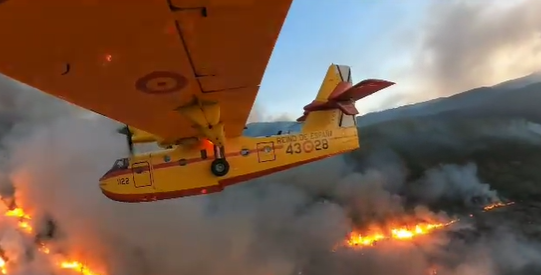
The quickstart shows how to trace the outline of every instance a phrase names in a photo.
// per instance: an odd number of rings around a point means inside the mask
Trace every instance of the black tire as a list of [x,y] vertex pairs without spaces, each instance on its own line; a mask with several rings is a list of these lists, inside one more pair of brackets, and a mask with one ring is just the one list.
[[228,162],[224,159],[215,159],[211,164],[211,171],[215,176],[220,177],[224,176],[229,172],[230,166]]

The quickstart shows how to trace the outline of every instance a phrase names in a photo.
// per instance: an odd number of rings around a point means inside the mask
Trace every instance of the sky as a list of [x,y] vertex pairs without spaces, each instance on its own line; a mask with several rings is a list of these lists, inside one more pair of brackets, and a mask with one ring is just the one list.
[[[302,113],[302,107],[313,100],[329,65],[334,63],[352,66],[353,81],[357,82],[367,78],[377,78],[389,80],[398,83],[358,102],[357,106],[361,113],[381,110],[452,94],[483,85],[491,85],[541,69],[541,55],[539,55],[541,22],[532,11],[539,11],[541,1],[523,0],[512,1],[496,0],[487,1],[475,0],[466,1],[412,0],[405,1],[391,0],[294,0],[266,70],[256,102],[256,107],[263,121],[286,117],[294,119]],[[467,67],[484,75],[472,79],[466,75],[457,75]],[[526,55],[530,55],[528,65],[515,63]],[[451,83],[444,81],[446,75],[460,78]],[[493,65],[507,66],[506,69],[496,70]],[[529,34],[538,35],[537,39],[528,40]]]
[[407,53],[400,51],[394,51],[394,45],[401,40],[395,34],[409,29],[413,31],[419,23],[428,1],[418,0],[405,1],[347,0],[332,1],[320,0],[294,0],[270,60],[258,95],[257,104],[267,112],[275,114],[285,112],[298,114],[302,113],[302,107],[313,100],[329,65],[334,63],[352,66],[353,79],[359,81],[365,78],[385,78],[394,64],[407,57]]

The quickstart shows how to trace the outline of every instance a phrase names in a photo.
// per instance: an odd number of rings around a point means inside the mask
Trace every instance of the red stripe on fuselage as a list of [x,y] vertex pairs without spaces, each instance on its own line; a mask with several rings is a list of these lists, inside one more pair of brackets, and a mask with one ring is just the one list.
[[[133,169],[127,168],[128,169],[112,171],[107,173],[98,180],[101,181],[115,177],[131,174]],[[161,163],[153,165],[153,170],[162,169],[171,167],[175,166],[179,166],[178,161],[171,161],[173,162]],[[210,161],[213,159],[204,159],[200,157],[198,158],[185,159],[186,164],[191,164],[204,161]],[[236,157],[242,154],[239,152],[231,152],[226,154],[226,158],[229,157]],[[253,149],[248,152],[252,153],[256,153],[259,151],[263,151],[263,149]],[[273,149],[282,149],[284,145],[276,145]],[[149,168],[145,167],[138,168],[139,169],[144,172],[145,171],[149,171]]]
[[342,152],[338,152],[332,155],[322,156],[273,168],[237,176],[217,181],[219,184],[215,186],[211,186],[204,188],[197,188],[165,192],[138,194],[116,194],[102,190],[103,194],[110,199],[121,202],[127,202],[131,203],[142,202],[170,199],[189,196],[203,195],[222,191],[225,187],[274,173],[319,160],[338,154],[344,153],[349,151],[344,151]]

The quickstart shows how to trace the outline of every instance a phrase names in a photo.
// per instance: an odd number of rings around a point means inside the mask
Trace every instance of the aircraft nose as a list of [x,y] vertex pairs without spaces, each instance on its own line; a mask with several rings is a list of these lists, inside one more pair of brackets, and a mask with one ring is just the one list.
[[109,199],[117,201],[121,201],[122,194],[119,194],[116,178],[119,174],[124,174],[128,171],[129,164],[129,160],[126,158],[120,158],[122,159],[117,159],[111,169],[104,174],[99,180],[99,185],[102,192]]
[[123,193],[119,191],[116,183],[116,179],[114,178],[108,178],[99,181],[99,184],[102,194],[109,199],[114,201],[121,202],[134,202],[130,197],[130,196]]
[[103,180],[100,180],[99,182],[99,186],[103,195],[108,198],[115,201],[118,201],[117,195],[116,194],[111,186],[111,181],[107,179]]
[[109,184],[108,180],[100,179],[99,182],[99,186],[101,190],[105,195],[106,192],[110,192]]

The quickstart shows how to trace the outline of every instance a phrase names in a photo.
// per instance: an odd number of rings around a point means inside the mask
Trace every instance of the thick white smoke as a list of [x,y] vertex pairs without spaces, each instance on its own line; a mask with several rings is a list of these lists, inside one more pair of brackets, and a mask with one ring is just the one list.
[[443,96],[448,96],[481,86],[491,86],[509,79],[513,79],[541,71],[541,19],[538,15],[541,11],[541,2],[534,0],[500,1],[476,1],[462,0],[442,1],[432,0],[427,2],[429,7],[420,13],[421,25],[413,31],[409,29],[399,37],[404,37],[396,47],[397,52],[409,51],[414,52],[407,57],[408,61],[404,67],[392,68],[397,75],[395,79],[399,85],[395,87],[398,93],[387,97],[382,93],[381,106],[365,106],[365,110],[376,110],[419,102]]

